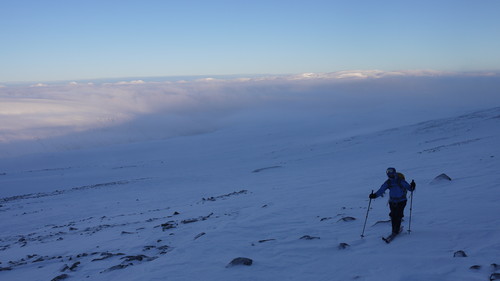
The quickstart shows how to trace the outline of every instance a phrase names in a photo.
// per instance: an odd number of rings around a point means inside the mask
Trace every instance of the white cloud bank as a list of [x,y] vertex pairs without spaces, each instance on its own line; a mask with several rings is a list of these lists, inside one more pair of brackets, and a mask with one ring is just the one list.
[[16,154],[14,147],[23,147],[23,153],[33,143],[44,143],[44,149],[68,149],[117,143],[158,139],[184,135],[208,132],[229,126],[247,126],[251,124],[266,124],[279,122],[285,127],[292,128],[294,122],[310,122],[312,126],[324,122],[336,123],[335,128],[351,132],[365,128],[396,126],[410,121],[417,122],[436,117],[444,117],[457,111],[481,109],[487,107],[500,106],[500,77],[494,73],[459,74],[430,71],[414,71],[388,72],[374,70],[282,76],[232,79],[228,80],[208,78],[194,81],[170,82],[147,82],[139,80],[109,84],[69,83],[62,85],[52,85],[38,84],[34,87],[0,87],[0,157]]

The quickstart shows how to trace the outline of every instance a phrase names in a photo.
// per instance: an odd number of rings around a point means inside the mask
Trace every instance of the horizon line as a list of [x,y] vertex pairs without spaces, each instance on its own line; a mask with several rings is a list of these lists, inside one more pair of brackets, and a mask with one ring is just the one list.
[[252,74],[212,74],[176,75],[131,76],[94,78],[72,79],[48,80],[32,80],[16,81],[0,82],[0,88],[11,86],[29,86],[33,87],[42,86],[50,86],[72,84],[91,84],[95,83],[104,84],[135,84],[132,82],[140,82],[138,84],[157,82],[174,82],[203,80],[207,81],[212,80],[220,80],[250,78],[267,78],[271,79],[282,78],[291,78],[294,80],[321,78],[335,78],[339,79],[348,78],[380,78],[388,76],[489,76],[495,76],[500,75],[500,70],[462,71],[444,71],[429,69],[398,70],[390,71],[375,69],[366,69],[364,70],[344,70],[329,72],[312,72],[290,73],[272,74],[268,73]]

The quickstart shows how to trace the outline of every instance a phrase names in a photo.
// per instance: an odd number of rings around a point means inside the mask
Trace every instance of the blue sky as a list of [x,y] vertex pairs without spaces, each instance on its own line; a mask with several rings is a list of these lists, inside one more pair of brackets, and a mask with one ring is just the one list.
[[277,74],[312,72],[329,72],[358,69],[402,70],[413,69],[430,69],[448,71],[496,71],[500,69],[500,0],[409,1],[318,1],[268,0],[236,1],[203,0],[163,1],[90,0],[82,1],[51,1],[0,0],[0,82],[69,80],[122,77],[196,75]]

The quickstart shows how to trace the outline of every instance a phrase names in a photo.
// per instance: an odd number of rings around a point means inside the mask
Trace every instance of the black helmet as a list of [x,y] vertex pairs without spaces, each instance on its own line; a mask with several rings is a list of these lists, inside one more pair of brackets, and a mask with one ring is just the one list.
[[395,177],[396,173],[396,169],[392,167],[388,167],[390,168],[387,168],[386,172],[387,176],[391,178]]

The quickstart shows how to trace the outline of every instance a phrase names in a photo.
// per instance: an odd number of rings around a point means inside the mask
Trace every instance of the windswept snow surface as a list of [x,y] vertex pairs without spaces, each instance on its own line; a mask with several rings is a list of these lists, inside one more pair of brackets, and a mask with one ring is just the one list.
[[[397,280],[411,281],[432,280],[487,280],[496,269],[491,264],[500,264],[500,187],[500,108],[496,107],[384,130],[349,131],[349,135],[339,133],[329,121],[315,122],[317,115],[271,119],[266,116],[247,118],[207,133],[159,140],[3,158],[0,163],[0,220],[0,280],[51,280],[57,277],[69,280]],[[379,188],[385,179],[385,168],[394,166],[418,184],[413,199],[411,234],[404,233],[388,245],[379,238],[390,233],[388,210],[385,197],[372,201],[364,238],[360,237],[367,210],[369,192]],[[253,259],[253,265],[226,267],[237,256]],[[442,173],[446,173],[453,181],[432,181]],[[410,207],[408,202],[404,226],[408,230]],[[454,257],[454,253],[463,250],[468,257]]]

